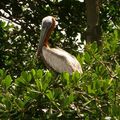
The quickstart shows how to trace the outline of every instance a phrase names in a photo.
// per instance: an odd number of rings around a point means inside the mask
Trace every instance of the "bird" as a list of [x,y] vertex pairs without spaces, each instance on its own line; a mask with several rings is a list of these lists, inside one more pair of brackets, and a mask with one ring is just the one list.
[[48,43],[49,38],[54,29],[55,29],[58,22],[56,20],[53,16],[47,16],[42,19],[42,20],[40,37],[37,51],[37,58],[41,58],[45,64],[48,69],[53,69],[51,70],[58,72],[56,73],[61,73],[66,72],[70,74],[73,74],[73,72],[77,72],[76,71],[81,74],[83,73],[82,68],[80,64],[76,58],[76,57],[72,55],[66,51],[58,47],[54,48],[51,48]]

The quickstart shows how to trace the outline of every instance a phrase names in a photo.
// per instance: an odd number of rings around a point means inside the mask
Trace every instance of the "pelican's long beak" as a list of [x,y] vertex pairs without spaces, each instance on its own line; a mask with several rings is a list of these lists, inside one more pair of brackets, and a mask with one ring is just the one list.
[[47,34],[49,30],[47,27],[42,28],[44,27],[42,27],[40,36],[38,48],[37,53],[37,57],[40,57],[41,51],[42,53],[42,48],[44,44],[44,42],[47,36]]

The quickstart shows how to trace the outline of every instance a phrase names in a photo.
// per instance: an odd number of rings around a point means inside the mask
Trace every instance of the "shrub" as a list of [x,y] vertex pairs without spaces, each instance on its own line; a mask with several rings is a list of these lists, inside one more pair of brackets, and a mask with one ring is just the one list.
[[120,67],[119,62],[120,64],[119,54],[120,50],[119,39],[119,30],[115,30],[114,33],[104,38],[103,49],[98,49],[96,43],[91,44],[86,46],[83,56],[78,55],[78,60],[81,61],[84,73],[81,75],[77,72],[70,75],[67,73],[57,74],[50,71],[41,70],[33,69],[30,71],[22,71],[20,76],[16,78],[9,75],[5,69],[0,69],[0,118],[3,119],[52,119],[50,120],[57,119],[83,119],[87,120],[92,119],[111,119],[115,120],[120,119],[120,91],[119,93],[120,87]]

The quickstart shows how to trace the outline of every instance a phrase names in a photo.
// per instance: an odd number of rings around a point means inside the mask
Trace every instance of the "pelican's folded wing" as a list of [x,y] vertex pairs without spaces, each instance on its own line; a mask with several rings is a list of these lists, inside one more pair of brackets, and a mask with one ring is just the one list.
[[77,72],[82,73],[82,69],[80,64],[74,56],[63,50],[59,48],[53,48],[43,47],[42,50],[43,56],[45,60],[46,63],[52,68],[56,71],[60,73],[63,72],[67,72],[71,74],[75,71],[79,71]]

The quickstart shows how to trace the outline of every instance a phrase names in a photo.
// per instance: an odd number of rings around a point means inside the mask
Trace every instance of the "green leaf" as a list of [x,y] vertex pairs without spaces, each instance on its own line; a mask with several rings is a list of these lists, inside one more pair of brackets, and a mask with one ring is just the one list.
[[49,72],[46,72],[45,76],[45,80],[51,80],[52,76],[53,75]]
[[43,90],[43,86],[41,80],[42,79],[35,79],[35,82],[39,91],[41,90],[42,91]]
[[0,25],[3,29],[6,25],[6,22],[0,21]]
[[4,74],[4,72],[1,68],[0,70],[0,76],[1,78]]
[[77,56],[77,60],[82,64],[84,61],[84,57],[79,54]]
[[23,107],[24,109],[24,104],[25,104],[23,100],[22,102],[22,100],[18,98],[19,99],[15,99],[14,102],[15,105],[16,103],[17,108],[21,110]]
[[50,100],[54,100],[54,96],[52,91],[48,90],[46,91],[46,95]]
[[80,73],[76,72],[75,71],[72,75],[72,80],[79,81],[80,77]]
[[22,77],[28,82],[30,82],[32,77],[30,73],[28,73],[25,71],[24,70],[21,74]]
[[90,63],[91,63],[91,58],[89,53],[87,52],[85,52],[84,57],[85,58],[85,62]]
[[69,81],[69,73],[65,72],[63,74],[63,78],[68,81]]
[[36,72],[33,68],[31,71],[33,77],[34,75],[35,77]]
[[93,90],[91,85],[87,85],[87,89],[89,94],[95,94],[95,91]]
[[118,40],[118,30],[114,30],[114,42],[117,42]]
[[5,97],[2,99],[2,103],[3,102],[7,109],[11,109],[11,105],[10,98],[9,97]]
[[[39,79],[39,81],[37,81],[37,86],[38,84],[40,89],[41,87],[41,90],[45,91],[50,85],[49,84],[51,80],[52,76],[53,75],[49,72],[46,72],[45,76],[44,77]],[[41,83],[38,83],[39,82]]]
[[15,82],[16,84],[21,85],[21,83],[24,84],[26,84],[26,80],[21,76],[19,77],[15,80]]
[[69,77],[70,79],[70,77],[69,73],[65,72],[61,75],[63,75],[63,79],[67,84],[68,86],[70,82]]
[[43,72],[40,68],[37,72],[37,78],[42,78],[43,76]]
[[120,66],[117,62],[116,66],[115,71],[119,78],[120,78]]
[[0,83],[1,81],[1,80],[5,78],[6,74],[4,70],[5,69],[0,69]]
[[95,43],[92,43],[91,48],[92,48],[92,52],[94,53],[91,54],[95,54],[98,50],[97,42],[93,42]]
[[64,103],[64,107],[66,107],[71,104],[74,100],[74,96],[72,92],[66,99],[65,97]]
[[62,89],[60,88],[54,88],[54,96],[56,99],[61,97],[63,93]]
[[2,85],[3,85],[7,88],[11,85],[12,79],[10,75],[8,75],[5,77],[6,78],[2,80]]

